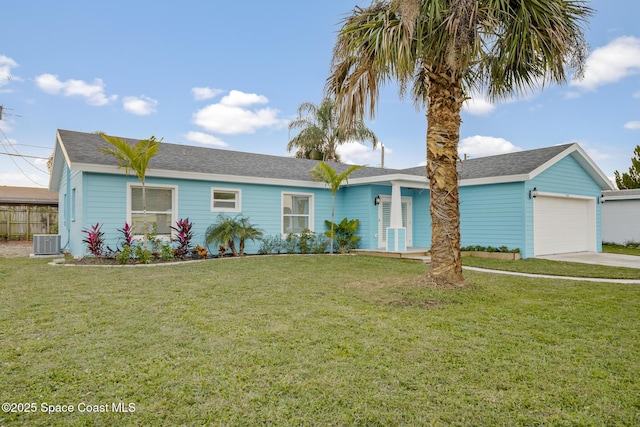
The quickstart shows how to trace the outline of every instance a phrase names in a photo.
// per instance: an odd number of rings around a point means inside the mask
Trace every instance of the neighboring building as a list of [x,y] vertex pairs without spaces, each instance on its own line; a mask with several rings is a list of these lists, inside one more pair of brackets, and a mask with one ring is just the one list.
[[604,203],[602,210],[602,242],[614,243],[623,245],[629,243],[640,243],[640,189],[631,189],[627,190],[603,191]]
[[[608,179],[577,143],[469,160],[460,163],[460,201],[462,245],[503,246],[520,249],[524,258],[553,253],[585,251],[601,251],[601,192],[612,188]],[[316,232],[325,232],[324,220],[331,217],[331,194],[324,184],[313,180],[309,173],[317,161],[174,144],[162,143],[158,155],[151,159],[146,177],[148,222],[156,222],[160,234],[170,235],[170,226],[183,217],[194,223],[194,244],[203,244],[205,230],[220,215],[244,215],[267,236],[300,232],[304,227]],[[141,184],[135,175],[126,175],[116,159],[101,152],[98,148],[109,146],[98,134],[58,130],[56,140],[50,190],[59,192],[60,214],[59,226],[63,247],[76,256],[85,254],[82,230],[99,221],[110,245],[115,246],[120,228],[127,222],[138,228],[142,217]],[[424,166],[400,170],[364,167],[350,175],[349,185],[341,188],[336,195],[336,221],[345,217],[359,219],[360,248],[403,251],[407,247],[429,248],[431,244],[428,183]],[[247,253],[256,253],[260,244],[248,242]],[[340,172],[349,165],[331,164]]]
[[9,240],[31,240],[34,234],[44,234],[57,233],[58,227],[58,194],[45,188],[0,186],[0,239]]

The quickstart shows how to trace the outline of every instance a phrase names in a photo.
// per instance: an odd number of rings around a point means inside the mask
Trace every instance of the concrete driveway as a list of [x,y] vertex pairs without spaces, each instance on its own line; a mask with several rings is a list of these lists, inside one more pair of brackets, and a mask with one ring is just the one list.
[[627,255],[607,253],[583,252],[571,253],[537,256],[536,258],[558,261],[573,262],[611,266],[636,268],[640,269],[640,256]]

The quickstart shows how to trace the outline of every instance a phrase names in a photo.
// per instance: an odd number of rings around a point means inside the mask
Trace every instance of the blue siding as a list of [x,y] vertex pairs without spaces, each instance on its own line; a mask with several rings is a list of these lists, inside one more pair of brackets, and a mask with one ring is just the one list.
[[347,217],[349,220],[357,218],[360,222],[357,234],[360,238],[359,248],[366,249],[377,247],[377,206],[374,205],[374,199],[377,194],[373,186],[351,186],[341,188],[336,195],[336,223]]
[[[529,182],[521,182],[460,187],[461,233],[462,245],[503,246],[521,249],[524,258],[533,256],[533,202],[528,196],[528,191],[535,187],[540,191],[596,197],[600,194],[600,188],[572,156],[567,156]],[[325,188],[308,188],[256,184],[243,184],[159,178],[149,177],[146,185],[162,184],[175,186],[177,190],[177,213],[175,220],[188,217],[194,225],[194,244],[203,244],[207,227],[216,221],[219,215],[235,216],[239,214],[249,217],[250,221],[267,236],[280,235],[282,224],[282,192],[313,194],[313,229],[317,234],[325,231],[324,221],[331,218],[331,191]],[[60,213],[59,228],[63,246],[74,255],[85,254],[82,230],[97,222],[101,223],[107,244],[113,248],[117,245],[120,234],[117,230],[124,226],[127,212],[126,200],[128,183],[140,183],[135,176],[114,175],[71,171],[64,165],[59,187]],[[378,248],[378,208],[372,202],[377,195],[391,195],[391,187],[383,185],[353,185],[340,188],[335,199],[335,218],[338,222],[344,217],[360,219],[360,248]],[[412,246],[427,248],[431,247],[431,221],[429,211],[430,194],[428,190],[402,188],[402,196],[412,197]],[[239,189],[241,193],[242,212],[219,213],[211,211],[211,187]],[[600,208],[597,204],[596,215],[598,250],[601,250]],[[256,253],[261,243],[248,241],[246,249],[247,253]],[[75,211],[71,212],[71,194],[75,188]]]
[[[331,217],[331,191],[320,188],[313,189],[254,184],[242,184],[158,178],[150,177],[146,181],[147,187],[156,184],[177,186],[177,216],[174,221],[183,218],[189,218],[194,225],[194,235],[193,244],[204,244],[206,230],[220,215],[235,216],[240,214],[249,217],[251,223],[263,232],[265,236],[281,234],[282,221],[281,216],[282,192],[313,194],[314,210],[312,229],[321,233],[325,231],[324,220]],[[81,230],[99,222],[102,226],[107,245],[115,248],[121,235],[117,230],[122,228],[126,220],[127,208],[126,203],[127,183],[139,183],[136,177],[131,176],[84,173],[84,188],[80,179],[77,185],[82,188],[82,200],[78,200],[83,208],[84,216],[76,219],[76,224],[71,231],[73,238],[69,248],[73,255],[83,255],[85,251],[81,241],[84,237]],[[211,211],[211,187],[241,189],[242,212],[219,213]],[[246,241],[246,253],[256,253],[260,246],[260,242]]]
[[431,220],[429,203],[430,205],[430,192],[426,189],[422,190],[413,190],[411,195],[412,199],[413,210],[412,214],[413,220],[412,228],[413,238],[412,244],[414,247],[425,248],[431,248]]
[[524,209],[524,187],[522,182],[460,187],[461,243],[462,247],[475,245],[499,247],[504,245],[511,249],[518,248],[522,250],[524,243],[523,231],[524,227],[523,213]]

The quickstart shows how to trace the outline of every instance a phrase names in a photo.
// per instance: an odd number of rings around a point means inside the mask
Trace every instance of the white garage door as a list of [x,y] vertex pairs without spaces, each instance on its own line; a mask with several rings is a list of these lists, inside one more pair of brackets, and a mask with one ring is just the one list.
[[595,201],[591,199],[560,197],[551,197],[539,195],[534,202],[534,256],[550,254],[576,252],[595,251]]

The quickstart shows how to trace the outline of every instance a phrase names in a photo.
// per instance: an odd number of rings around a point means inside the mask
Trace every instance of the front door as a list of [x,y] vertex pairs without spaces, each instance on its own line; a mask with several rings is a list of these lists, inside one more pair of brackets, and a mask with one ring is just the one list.
[[[379,248],[387,248],[387,229],[390,225],[391,207],[391,196],[380,196],[381,201],[378,207],[378,232]],[[412,246],[412,197],[402,197],[402,226],[406,228],[406,237],[407,247]]]

